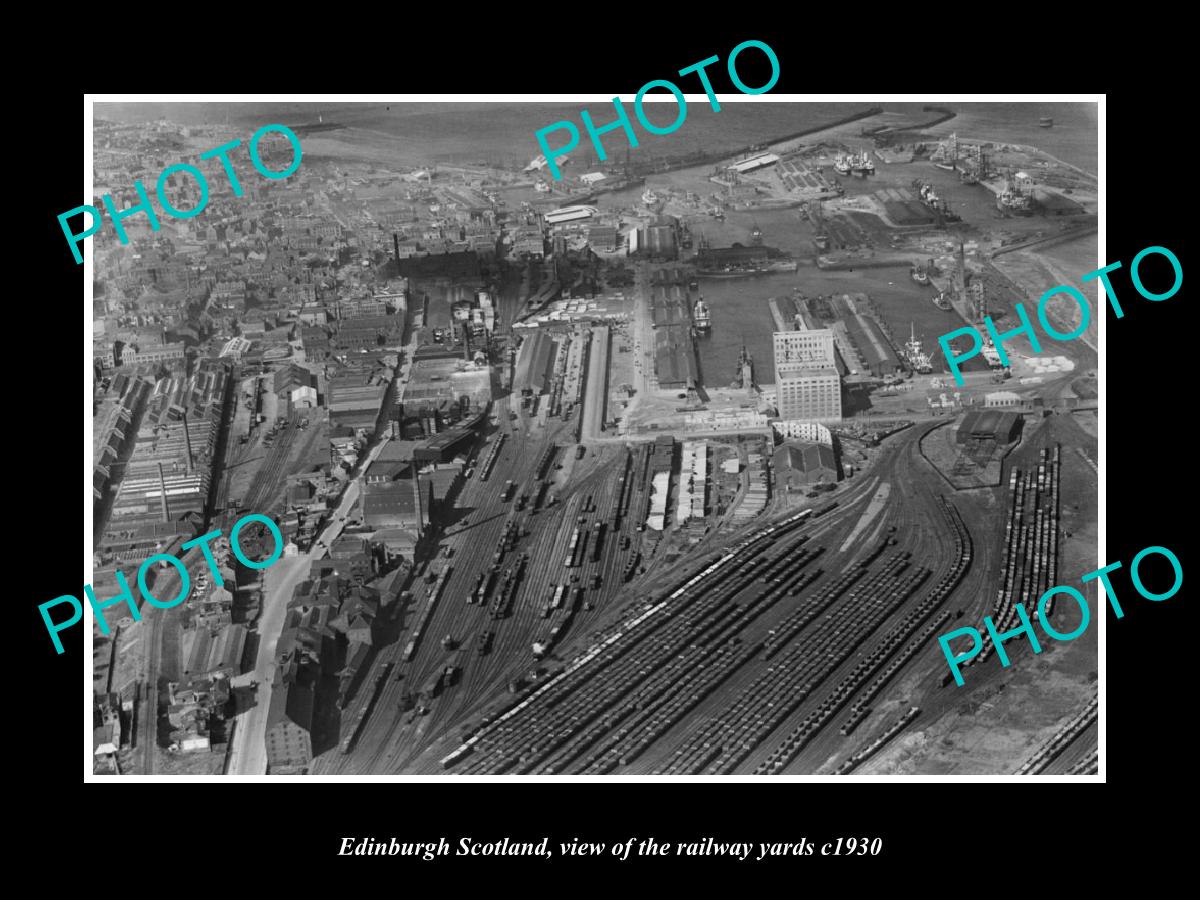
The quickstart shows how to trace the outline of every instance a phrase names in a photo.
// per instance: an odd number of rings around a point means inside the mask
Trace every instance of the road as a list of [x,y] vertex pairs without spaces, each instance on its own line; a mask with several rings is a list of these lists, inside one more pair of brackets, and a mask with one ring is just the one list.
[[270,707],[276,645],[282,630],[288,603],[297,585],[308,577],[312,562],[325,556],[331,543],[339,537],[361,491],[361,478],[389,440],[385,436],[368,454],[360,468],[359,473],[347,486],[329,524],[308,552],[281,559],[266,571],[264,578],[262,616],[258,625],[259,644],[255,667],[252,674],[240,676],[239,684],[252,680],[257,682],[255,704],[237,720],[227,770],[229,775],[261,775],[267,772],[265,737],[267,715]]

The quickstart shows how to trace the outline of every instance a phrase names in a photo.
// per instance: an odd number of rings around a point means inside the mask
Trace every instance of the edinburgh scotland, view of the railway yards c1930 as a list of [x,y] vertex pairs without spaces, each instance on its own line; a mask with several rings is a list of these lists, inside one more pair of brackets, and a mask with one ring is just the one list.
[[[95,236],[95,588],[115,593],[110,576],[253,512],[271,517],[285,541],[280,559],[261,572],[217,546],[214,561],[180,552],[193,587],[183,604],[93,632],[96,773],[175,775],[894,775],[1093,774],[1098,770],[1096,629],[1071,642],[1008,642],[1009,667],[985,649],[956,685],[936,636],[985,617],[1012,628],[1015,606],[1098,568],[1096,325],[1068,344],[1009,342],[1003,367],[989,342],[956,386],[935,349],[938,334],[991,319],[1012,329],[1014,305],[1097,268],[1096,104],[733,103],[627,155],[614,134],[605,160],[581,142],[552,179],[528,135],[555,116],[555,103],[211,104],[96,104],[93,130],[95,194],[125,195],[138,178],[190,161],[210,175],[204,213],[151,228],[144,213],[123,219],[130,242]],[[304,152],[291,174],[231,191],[206,151],[267,123],[284,122]],[[1051,615],[1060,633],[1074,628],[1080,611],[1063,603]],[[262,143],[266,166],[278,172],[292,151]],[[169,182],[172,205],[189,209],[187,182]],[[1068,332],[1072,307],[1047,311]],[[244,146],[229,154],[235,170],[250,164]],[[1083,591],[1098,614],[1096,582]]]

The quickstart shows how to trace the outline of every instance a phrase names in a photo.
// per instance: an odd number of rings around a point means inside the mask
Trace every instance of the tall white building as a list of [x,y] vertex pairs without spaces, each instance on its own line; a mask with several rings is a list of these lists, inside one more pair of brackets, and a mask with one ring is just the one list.
[[774,358],[776,379],[800,371],[804,371],[816,368],[835,368],[834,345],[833,332],[827,328],[807,330],[775,332],[773,336]]
[[842,416],[840,379],[836,369],[833,334],[830,329],[811,329],[809,330],[777,332],[773,335],[774,362],[777,404],[780,418],[787,421],[840,422]]

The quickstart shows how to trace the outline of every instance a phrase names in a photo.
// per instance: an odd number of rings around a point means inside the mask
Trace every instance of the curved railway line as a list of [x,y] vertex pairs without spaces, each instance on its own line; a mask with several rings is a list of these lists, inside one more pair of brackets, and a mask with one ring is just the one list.
[[[888,439],[865,476],[844,486],[833,503],[800,512],[766,513],[734,531],[714,527],[684,554],[658,552],[625,582],[632,559],[645,559],[640,529],[649,500],[648,445],[592,444],[575,453],[570,421],[535,427],[522,409],[512,421],[503,401],[497,407],[498,434],[476,457],[495,452],[490,476],[467,479],[456,503],[464,517],[439,535],[445,553],[430,579],[413,580],[411,605],[361,683],[380,690],[361,689],[343,712],[343,725],[363,719],[354,751],[321,755],[314,772],[497,774],[784,774],[834,770],[875,753],[916,716],[900,714],[919,705],[931,722],[962,699],[941,685],[945,661],[929,648],[958,615],[993,612],[1012,545],[973,537],[967,522],[980,520],[970,496],[950,495],[915,448],[933,422]],[[1042,557],[1022,572],[1024,584],[1037,584],[1055,571],[1058,449],[1016,475],[1020,488],[1036,492],[1039,517],[1026,523],[1028,552]],[[422,609],[421,638],[411,654],[403,653]],[[492,586],[481,602],[469,602],[481,576]],[[496,598],[505,579],[513,580],[520,579],[502,603]],[[449,664],[458,670],[457,679],[437,679]],[[568,548],[577,529],[582,546],[572,555]],[[512,499],[500,497],[507,481],[515,483]],[[1073,753],[1065,765],[1087,768]]]

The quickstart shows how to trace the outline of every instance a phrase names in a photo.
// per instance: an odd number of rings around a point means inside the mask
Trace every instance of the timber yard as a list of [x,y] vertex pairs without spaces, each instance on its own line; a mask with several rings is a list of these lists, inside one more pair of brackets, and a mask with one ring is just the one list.
[[[217,578],[199,553],[183,555],[196,589],[182,606],[94,633],[96,771],[115,774],[504,775],[857,775],[1090,774],[1097,771],[1096,639],[1007,645],[1008,668],[987,645],[956,687],[936,636],[991,615],[1003,631],[1047,589],[1097,568],[1098,471],[1095,324],[1072,343],[1006,341],[1007,366],[988,340],[957,388],[936,352],[937,335],[993,317],[1001,331],[1014,327],[1013,303],[1033,301],[1079,258],[1095,260],[1097,179],[1028,144],[959,135],[953,109],[891,110],[839,110],[782,138],[695,152],[573,153],[560,182],[548,178],[545,159],[487,154],[396,164],[379,133],[313,117],[295,129],[312,155],[291,179],[264,187],[260,207],[220,195],[205,217],[136,232],[130,247],[96,247],[96,589],[116,593],[113,573],[253,512],[271,516],[286,539],[282,559],[263,576],[215,545]],[[116,184],[152,161],[173,162],[225,135],[222,125],[120,124],[97,116],[97,183]],[[1050,614],[1058,631],[1071,631],[1080,613],[1059,605]],[[1074,306],[1049,304],[1051,321],[1072,331]],[[1031,113],[1035,128],[1063,127]]]

